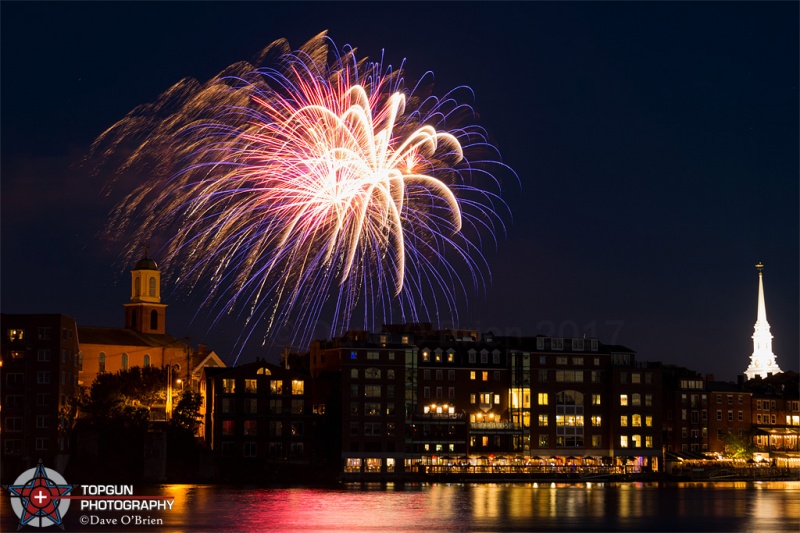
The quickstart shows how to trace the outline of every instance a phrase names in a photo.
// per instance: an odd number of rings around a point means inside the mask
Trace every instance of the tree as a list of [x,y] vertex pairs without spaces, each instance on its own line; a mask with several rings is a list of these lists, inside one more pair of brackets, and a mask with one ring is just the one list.
[[726,456],[739,459],[751,458],[753,453],[758,450],[753,441],[753,431],[736,430],[727,432],[723,439],[725,447],[725,452]]
[[202,397],[197,393],[186,390],[181,395],[173,411],[170,423],[171,427],[178,431],[186,432],[190,435],[194,435],[199,425],[200,421],[199,410],[202,404]]
[[102,427],[112,423],[117,426],[146,429],[150,419],[150,409],[155,403],[166,400],[167,376],[167,369],[153,367],[135,367],[112,374],[100,374],[91,385],[88,396],[84,396],[81,407],[82,417],[90,424],[97,427]]

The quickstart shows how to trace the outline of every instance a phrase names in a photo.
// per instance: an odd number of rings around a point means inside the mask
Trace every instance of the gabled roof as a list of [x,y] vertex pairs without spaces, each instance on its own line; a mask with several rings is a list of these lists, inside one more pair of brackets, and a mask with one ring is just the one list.
[[123,328],[117,328],[82,326],[78,326],[78,336],[79,344],[86,345],[138,346],[159,347],[180,347],[185,345],[182,341],[170,335],[164,334],[149,334],[141,333],[131,329]]

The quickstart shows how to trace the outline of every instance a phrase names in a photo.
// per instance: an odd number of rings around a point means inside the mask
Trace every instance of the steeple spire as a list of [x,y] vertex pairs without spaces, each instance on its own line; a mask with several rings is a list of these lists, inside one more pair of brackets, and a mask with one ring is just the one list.
[[772,351],[772,336],[770,332],[770,327],[767,321],[766,309],[763,284],[763,264],[759,262],[755,265],[759,273],[759,284],[758,299],[757,320],[754,327],[754,333],[752,337],[754,345],[754,349],[750,359],[750,363],[745,373],[749,380],[758,375],[765,379],[768,375],[780,373],[781,371],[775,360],[776,356]]

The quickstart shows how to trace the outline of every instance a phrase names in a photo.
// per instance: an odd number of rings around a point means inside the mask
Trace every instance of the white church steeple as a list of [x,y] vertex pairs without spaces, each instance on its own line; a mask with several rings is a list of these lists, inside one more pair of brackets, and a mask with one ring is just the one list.
[[765,301],[763,285],[763,264],[759,262],[755,265],[759,273],[759,286],[757,320],[755,324],[753,337],[754,349],[750,359],[750,363],[745,373],[749,380],[757,376],[764,378],[772,374],[782,373],[776,362],[776,356],[772,351],[772,336],[770,332],[770,327],[767,321]]

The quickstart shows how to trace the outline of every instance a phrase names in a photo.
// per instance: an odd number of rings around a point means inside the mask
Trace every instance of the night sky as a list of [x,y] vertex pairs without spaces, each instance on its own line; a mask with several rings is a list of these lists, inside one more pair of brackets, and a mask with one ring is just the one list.
[[[352,44],[363,55],[397,65],[405,58],[408,80],[433,70],[436,94],[466,84],[475,91],[472,107],[520,181],[506,180],[503,194],[514,216],[496,248],[484,248],[494,278],[484,292],[472,293],[460,325],[501,334],[591,336],[636,350],[640,360],[669,362],[731,381],[749,365],[757,295],[756,261],[763,262],[768,317],[778,364],[785,370],[798,370],[798,242],[798,2],[424,3],[39,3],[1,2],[2,104],[2,311],[6,313],[62,313],[75,317],[80,325],[121,327],[130,293],[130,267],[99,238],[112,204],[101,192],[106,180],[80,164],[94,138],[137,105],[150,102],[184,76],[204,81],[235,61],[250,59],[269,43],[284,36],[296,47],[326,28],[337,45]],[[168,303],[167,328],[172,335],[207,344],[230,363],[241,324],[231,319],[211,328],[203,311],[195,317],[197,296],[175,291],[165,282],[161,301]],[[254,344],[245,348],[241,361],[269,354]]]

